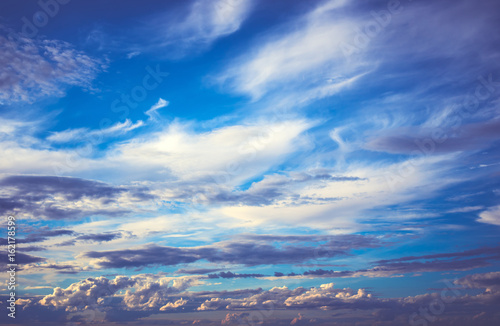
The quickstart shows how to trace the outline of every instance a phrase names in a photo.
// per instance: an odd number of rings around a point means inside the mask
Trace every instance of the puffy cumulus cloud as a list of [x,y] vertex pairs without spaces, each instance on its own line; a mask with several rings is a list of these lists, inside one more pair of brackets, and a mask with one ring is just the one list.
[[232,301],[229,299],[215,298],[211,298],[211,299],[204,302],[197,310],[203,311],[210,310],[215,310],[223,308],[221,307],[226,307]]
[[159,275],[138,275],[130,277],[122,276],[117,276],[112,280],[105,277],[88,278],[84,280],[74,283],[65,289],[58,287],[54,289],[52,294],[47,295],[40,299],[30,301],[30,305],[38,305],[71,311],[80,311],[98,308],[104,310],[108,309],[110,305],[119,309],[138,311],[155,310],[165,311],[175,309],[186,305],[187,300],[176,298],[175,295],[182,292],[191,287],[199,284],[199,277],[166,277]]
[[76,219],[92,215],[116,216],[125,214],[131,211],[136,202],[154,197],[141,189],[137,190],[124,187],[113,186],[102,182],[77,178],[33,175],[9,175],[3,177],[0,181],[2,188],[0,195],[0,212],[8,213],[29,218],[33,216],[48,219]]
[[163,306],[158,310],[163,311],[174,309],[176,309],[185,305],[188,301],[181,298],[181,299],[178,300],[174,302],[169,302]]
[[221,325],[233,325],[237,323],[242,321],[243,319],[248,317],[250,315],[247,313],[228,313],[225,318],[221,321]]
[[[500,316],[496,313],[500,294],[499,284],[500,276],[498,272],[489,273],[469,275],[455,281],[446,281],[446,288],[437,291],[409,297],[381,298],[371,294],[366,289],[336,288],[331,282],[315,287],[299,287],[292,289],[285,286],[264,290],[260,288],[229,291],[205,291],[199,292],[189,291],[190,287],[199,284],[200,278],[194,276],[175,278],[158,275],[143,274],[130,277],[119,276],[112,280],[103,277],[91,278],[72,284],[66,289],[56,288],[53,294],[40,298],[27,298],[22,301],[23,310],[27,317],[32,313],[44,311],[59,315],[61,311],[71,314],[94,312],[100,316],[101,322],[130,320],[160,313],[197,312],[197,319],[204,320],[214,310],[233,310],[222,320],[229,325],[236,322],[254,320],[261,311],[262,325],[289,325],[292,317],[287,311],[300,309],[305,313],[295,319],[296,326],[308,322],[314,325],[345,325],[357,322],[361,325],[374,325],[395,326],[410,322],[417,324],[429,319],[444,325],[472,325],[479,320],[485,325],[493,325],[500,320]],[[470,294],[470,288],[485,290],[478,294]],[[314,314],[315,320],[303,317],[310,312]]]
[[144,279],[138,278],[133,291],[128,289],[123,298],[123,302],[128,309],[137,310],[160,309],[162,311],[179,307],[184,305],[188,302],[181,299],[174,302],[167,302],[170,296],[170,295],[179,293],[195,285],[199,284],[199,279],[193,276],[191,277],[168,278],[150,279],[148,278]]
[[198,309],[201,311],[207,310],[230,309],[259,309],[266,307],[274,309],[283,308],[311,308],[332,309],[345,306],[351,303],[359,302],[361,300],[369,300],[373,297],[363,289],[356,291],[348,288],[344,289],[335,289],[333,283],[324,284],[317,288],[313,287],[309,289],[301,287],[294,289],[290,289],[286,286],[280,287],[275,287],[269,290],[244,298],[212,298],[204,302]]
[[203,304],[199,306],[197,310],[203,311],[206,310],[231,309],[257,309],[262,308],[264,303],[268,306],[276,306],[283,302],[288,297],[292,295],[297,295],[305,291],[303,288],[298,288],[294,290],[291,290],[286,287],[275,287],[267,291],[260,291],[259,293],[251,295],[247,297],[240,298],[222,297],[217,297],[206,300]]
[[317,320],[315,319],[310,319],[306,318],[303,314],[299,313],[298,316],[293,319],[290,323],[290,325],[304,325],[313,323]]
[[299,307],[303,308],[312,307],[320,307],[323,309],[330,309],[330,307],[335,306],[338,302],[347,303],[363,299],[369,299],[373,296],[369,293],[367,293],[365,289],[360,289],[357,291],[350,289],[335,289],[333,282],[328,284],[323,284],[318,288],[313,288],[297,296],[290,296],[284,301],[284,305],[291,307]]
[[[0,105],[7,105],[20,102],[29,103],[44,97],[53,96],[60,97],[64,95],[67,88],[73,86],[91,88],[91,82],[104,67],[103,62],[88,56],[82,52],[76,50],[68,43],[62,41],[26,38],[11,32],[7,38],[0,34],[0,42],[2,46],[0,50],[0,63],[2,67],[7,67],[0,72]],[[0,25],[0,31],[8,33],[10,32]]]
[[83,309],[103,303],[105,297],[113,296],[118,291],[134,285],[136,280],[123,276],[117,276],[114,280],[110,280],[104,277],[91,278],[75,283],[71,284],[68,288],[64,289],[57,287],[54,289],[53,294],[43,297],[39,302],[40,305],[45,306],[52,306],[56,308],[63,308],[68,311],[74,311]]
[[[373,296],[364,289],[353,290],[349,288],[337,289],[331,284],[324,284],[318,287],[289,289],[285,287],[278,287],[245,296],[229,296],[221,294],[206,301],[198,307],[198,311],[229,310],[237,309],[251,311],[279,311],[283,309],[332,310],[337,312],[333,317],[321,318],[321,314],[317,313],[314,321],[298,317],[294,319],[296,324],[308,322],[319,325],[348,325],[337,320],[337,316],[344,321],[357,322],[361,325],[373,325],[375,321],[379,325],[400,325],[404,323],[417,324],[426,324],[431,321],[441,322],[445,325],[473,325],[479,317],[484,319],[485,325],[493,325],[500,320],[500,316],[495,313],[499,295],[497,286],[489,289],[482,293],[470,296],[464,288],[458,288],[448,281],[446,288],[439,292],[407,297],[386,299]],[[468,276],[454,282],[461,285],[471,283],[466,287],[483,288],[485,284],[498,284],[498,273],[487,273]],[[262,323],[265,325],[280,324],[275,320]]]

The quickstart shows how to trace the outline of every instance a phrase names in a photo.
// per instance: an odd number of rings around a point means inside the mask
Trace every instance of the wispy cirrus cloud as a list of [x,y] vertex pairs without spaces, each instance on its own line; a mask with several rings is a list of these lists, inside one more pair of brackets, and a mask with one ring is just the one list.
[[158,102],[154,104],[151,108],[146,111],[145,113],[149,118],[150,119],[158,119],[159,114],[158,116],[157,110],[168,106],[169,104],[169,102],[161,98],[159,98]]
[[[105,67],[104,61],[93,58],[80,51],[76,50],[71,44],[62,41],[52,40],[42,40],[25,38],[20,36],[16,38],[0,35],[0,41],[3,45],[0,50],[1,65],[6,68],[0,74],[0,105],[8,105],[16,103],[30,103],[51,96],[60,97],[64,95],[67,88],[75,86],[91,89],[91,82]],[[0,31],[9,32],[4,27],[0,26]]]
[[[277,88],[285,87],[290,92],[294,91],[294,83],[310,89],[310,96],[319,98],[335,93],[355,80],[353,73],[355,66],[349,66],[353,69],[346,70],[343,53],[339,44],[353,37],[353,31],[355,26],[351,20],[341,18],[340,9],[344,6],[346,1],[333,0],[325,2],[302,17],[298,22],[294,21],[284,28],[288,31],[284,34],[281,29],[262,40],[256,45],[254,50],[233,61],[224,72],[216,78],[219,82],[229,86],[236,92],[246,94],[256,99]],[[325,66],[330,68],[325,71]]]
[[229,35],[239,30],[241,26],[253,9],[253,0],[217,0],[208,2],[197,0],[188,2],[185,8],[177,8],[172,12],[165,12],[148,21],[146,29],[153,36],[149,46],[156,50],[161,49],[164,54],[165,49],[169,50],[167,56],[174,58],[180,58],[194,53],[198,53],[206,49],[214,42],[218,39]]
[[494,206],[484,211],[479,214],[479,219],[477,219],[478,222],[490,224],[495,225],[500,225],[500,206]]
[[47,140],[56,143],[83,142],[87,142],[91,138],[94,144],[102,142],[107,137],[122,135],[128,132],[138,128],[144,126],[144,122],[140,120],[135,123],[128,119],[127,119],[121,123],[119,122],[113,125],[106,128],[96,130],[92,130],[85,128],[69,129],[62,131],[56,132],[52,132],[50,136],[47,137]]
[[235,185],[268,169],[275,164],[279,163],[288,155],[307,145],[303,140],[301,134],[313,125],[312,121],[302,120],[265,121],[258,121],[227,126],[210,130],[206,132],[194,132],[191,125],[187,123],[174,122],[161,131],[152,133],[142,137],[138,137],[115,147],[108,152],[105,164],[120,166],[124,169],[135,169],[139,166],[150,171],[150,175],[156,174],[160,180],[166,177],[177,177],[182,175],[184,182],[196,180],[216,181],[220,186]]

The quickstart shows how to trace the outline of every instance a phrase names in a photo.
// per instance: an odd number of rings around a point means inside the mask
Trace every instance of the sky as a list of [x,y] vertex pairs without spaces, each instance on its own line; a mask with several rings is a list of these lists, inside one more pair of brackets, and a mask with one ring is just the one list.
[[[5,0],[0,3],[0,184],[2,278],[0,286],[0,321],[5,325],[274,325],[500,325],[500,276],[500,5],[495,0],[391,0],[387,1],[309,0],[186,0],[152,1]],[[15,318],[9,317],[8,226],[15,222]]]

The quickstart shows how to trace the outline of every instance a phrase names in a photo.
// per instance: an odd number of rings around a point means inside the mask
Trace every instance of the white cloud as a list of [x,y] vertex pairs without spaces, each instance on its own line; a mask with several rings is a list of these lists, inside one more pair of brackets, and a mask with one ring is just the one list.
[[28,286],[24,287],[24,290],[30,290],[47,289],[51,289],[54,287],[50,286]]
[[139,276],[134,278],[136,282],[134,291],[127,290],[123,300],[127,308],[143,310],[154,308],[162,310],[174,309],[187,303],[181,299],[173,303],[168,301],[171,294],[175,294],[184,291],[190,287],[200,284],[199,277],[197,276],[187,276],[174,278],[170,277],[161,277],[157,279],[149,277],[143,277]]
[[169,102],[161,98],[160,97],[157,103],[156,103],[149,109],[144,113],[148,116],[149,116],[149,119],[158,119],[159,116],[157,112],[156,111],[169,105]]
[[191,3],[187,16],[183,16],[177,11],[174,16],[171,12],[163,14],[157,19],[152,22],[150,27],[156,33],[161,30],[161,35],[156,38],[156,47],[167,47],[171,50],[168,55],[175,57],[181,57],[204,49],[218,39],[231,34],[239,30],[242,24],[251,12],[253,5],[251,0],[222,0],[206,1],[198,0]]
[[334,288],[334,283],[320,285],[320,287],[312,287],[308,289],[301,287],[292,290],[285,286],[281,287],[274,287],[271,289],[254,295],[239,299],[233,298],[212,298],[204,302],[197,310],[204,311],[222,309],[255,309],[259,307],[275,307],[283,308],[287,307],[308,308],[315,307],[313,308],[333,309],[344,303],[351,302],[353,303],[359,300],[371,300],[373,296],[364,289],[360,289],[356,291],[349,288],[339,289]]
[[500,226],[500,206],[494,206],[484,211],[479,214],[480,219],[477,219],[478,222],[496,225]]
[[242,181],[265,171],[274,165],[280,162],[289,154],[293,153],[303,146],[300,134],[311,127],[313,123],[303,120],[292,120],[283,122],[261,121],[250,124],[244,124],[229,126],[202,133],[195,133],[191,131],[189,125],[174,122],[163,131],[148,135],[148,137],[134,139],[118,146],[107,155],[105,163],[119,165],[123,168],[137,169],[137,167],[148,170],[149,176],[156,175],[163,178],[180,178],[184,181],[203,180],[210,183],[217,182],[220,186],[237,185]]
[[[70,129],[52,134],[48,138],[51,143],[37,139],[31,135],[42,126],[37,122],[34,129],[31,124],[23,123],[17,127],[12,123],[8,131],[15,127],[13,133],[6,133],[0,144],[0,148],[6,155],[0,162],[0,167],[5,173],[16,174],[40,174],[62,176],[75,176],[112,182],[117,181],[172,181],[184,183],[176,188],[185,191],[195,181],[200,185],[205,184],[215,188],[239,185],[242,181],[255,176],[282,162],[290,155],[311,145],[302,133],[312,127],[315,123],[305,120],[288,120],[280,121],[270,119],[245,122],[203,132],[194,132],[196,124],[174,122],[160,131],[146,133],[124,142],[118,143],[102,152],[95,145],[101,142],[106,137],[122,135],[145,124],[141,121],[133,123],[129,120],[100,130],[78,129]],[[57,148],[54,144],[74,142],[79,145],[73,149]]]
[[54,132],[46,139],[55,143],[63,143],[76,141],[77,142],[87,142],[90,140],[97,143],[102,141],[104,137],[114,136],[121,135],[138,128],[144,125],[144,122],[140,120],[133,124],[129,119],[125,119],[127,120],[121,123],[119,122],[113,125],[106,128],[95,130],[90,130],[86,128],[70,129],[65,130],[60,132]]
[[[352,82],[353,73],[356,65],[348,65],[339,44],[351,38],[355,27],[352,21],[341,18],[335,11],[344,5],[344,1],[329,1],[303,17],[298,26],[294,22],[286,26],[289,31],[286,35],[279,31],[263,40],[253,49],[233,62],[226,71],[217,78],[219,82],[229,82],[235,91],[249,95],[256,99],[278,86],[299,84],[303,87],[309,88],[313,84],[320,84],[321,86],[312,87],[310,96],[314,95],[320,97],[336,91],[347,83],[346,81]],[[332,77],[340,75],[340,80],[333,83],[334,86],[327,84],[332,82]]]
[[[40,143],[32,144],[28,144],[18,141],[4,141],[0,142],[0,150],[4,155],[0,162],[0,169],[8,173],[23,173],[57,175],[65,175],[76,170],[80,171],[89,168],[92,163],[92,161],[80,154],[80,149],[74,150],[58,150],[47,148],[46,145],[40,145]],[[83,148],[81,153],[88,153],[87,149]]]
[[175,309],[180,307],[186,305],[188,301],[182,298],[174,302],[169,302],[163,306],[159,309],[161,311],[165,311],[171,309]]
[[[219,208],[214,210],[227,218],[238,219],[249,226],[266,225],[267,227],[289,225],[305,226],[327,230],[333,233],[345,233],[366,230],[367,224],[357,224],[363,221],[374,221],[374,215],[371,211],[386,206],[401,204],[416,199],[428,198],[435,191],[455,181],[440,176],[442,171],[439,166],[450,160],[451,156],[425,157],[411,161],[406,161],[389,165],[350,165],[349,169],[338,176],[355,176],[362,179],[353,181],[326,181],[309,184],[295,190],[294,195],[265,206],[232,205]],[[392,219],[401,220],[408,220],[407,214],[401,212]],[[414,218],[421,218],[426,216],[421,213]],[[383,213],[383,218],[388,219],[388,213]],[[308,198],[303,204],[299,198]]]
[[481,210],[485,208],[482,206],[465,206],[467,207],[462,207],[454,209],[448,211],[448,213],[466,213]]
[[[141,274],[130,277],[122,276],[116,276],[113,280],[103,277],[88,278],[82,281],[77,282],[64,289],[59,287],[54,288],[53,294],[44,296],[38,303],[43,306],[51,306],[74,312],[91,308],[105,303],[114,298],[119,298],[122,302],[122,306],[128,309],[139,310],[159,309],[162,311],[169,309],[174,309],[184,305],[188,302],[182,298],[173,302],[169,302],[170,296],[184,291],[190,287],[197,285],[201,283],[198,276],[169,277],[165,277],[160,274],[156,275],[147,275]],[[125,295],[118,295],[121,290],[126,290]]]

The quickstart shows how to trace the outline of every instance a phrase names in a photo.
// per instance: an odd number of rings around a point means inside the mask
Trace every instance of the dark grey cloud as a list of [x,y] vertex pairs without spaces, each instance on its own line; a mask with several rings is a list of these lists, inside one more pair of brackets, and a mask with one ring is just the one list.
[[50,229],[47,227],[43,227],[38,230],[32,233],[27,234],[24,238],[17,239],[17,243],[30,243],[41,242],[53,237],[66,236],[70,236],[75,234],[74,230],[64,229]]
[[483,248],[472,249],[464,251],[458,252],[452,252],[435,254],[416,256],[408,256],[399,258],[375,261],[374,263],[379,264],[388,264],[408,261],[423,260],[441,258],[460,258],[476,256],[490,256],[494,258],[500,258],[500,247],[481,247]]
[[[73,275],[81,273],[84,269],[84,268],[74,265],[62,263],[48,261],[48,260],[42,257],[43,261],[31,262],[33,263],[19,265],[18,268],[19,270],[28,271],[35,273],[46,273],[50,271],[53,271],[59,274],[71,274]],[[90,267],[85,267],[85,271],[90,271],[93,269]]]
[[42,257],[39,257],[27,254],[20,252],[16,252],[15,257],[15,261],[9,261],[8,259],[8,255],[7,251],[0,251],[0,254],[5,258],[1,259],[6,263],[2,265],[2,269],[6,269],[7,268],[7,264],[17,264],[21,266],[17,269],[20,269],[22,265],[26,265],[34,263],[41,263],[46,261],[46,259]]
[[[107,242],[124,237],[122,232],[111,232],[96,234],[83,234],[67,229],[50,229],[46,225],[45,227],[35,228],[27,228],[23,230],[26,235],[24,237],[16,239],[17,243],[21,245],[19,248],[23,251],[42,251],[47,249],[39,246],[23,246],[23,244],[42,242],[52,238],[64,236],[72,236],[73,238],[58,244],[68,246],[75,245],[78,241],[89,242]],[[0,238],[0,241],[6,242],[6,239]]]
[[122,234],[120,233],[104,233],[100,234],[90,234],[82,235],[77,237],[76,240],[90,241],[97,242],[108,242],[115,239],[121,238]]
[[380,272],[405,273],[424,272],[455,271],[461,271],[474,269],[484,267],[491,266],[492,262],[500,260],[500,247],[485,247],[459,252],[455,252],[417,256],[403,257],[390,260],[382,260],[374,262],[378,266],[371,270],[376,270]]
[[243,238],[238,241],[226,241],[199,247],[182,248],[163,246],[152,244],[141,248],[109,251],[92,251],[84,253],[84,257],[99,259],[97,263],[102,268],[140,267],[152,265],[159,265],[168,266],[204,260],[215,263],[222,263],[241,264],[249,266],[272,264],[293,264],[321,258],[349,255],[351,250],[356,249],[380,246],[384,244],[374,237],[355,235],[350,236],[308,237],[289,238],[294,241],[313,242],[315,243],[298,245],[282,244],[278,247],[273,244],[274,240],[287,241],[285,237],[272,237],[262,236],[261,241],[248,241]]
[[16,261],[16,263],[21,264],[25,264],[23,265],[34,263],[44,262],[46,259],[41,257],[33,256],[31,255],[18,252],[17,252],[15,257]]
[[79,235],[72,239],[65,241],[60,244],[62,246],[69,246],[76,245],[78,241],[89,242],[95,242],[99,243],[104,242],[108,242],[117,239],[122,238],[123,235],[122,232],[107,232],[109,233],[91,234],[87,234]]
[[[142,200],[154,198],[141,189],[130,189],[123,187],[112,186],[101,182],[76,178],[49,176],[14,175],[5,177],[0,181],[0,185],[8,194],[0,198],[0,212],[13,214],[26,213],[38,218],[53,219],[76,219],[91,215],[119,216],[130,212],[129,210],[113,208],[107,208],[110,204],[115,203],[119,196],[127,192],[135,199]],[[98,201],[101,208],[84,209],[64,204],[70,204],[83,199]],[[62,202],[56,202],[53,197],[63,198]]]
[[47,248],[39,246],[21,246],[23,245],[19,246],[19,249],[24,252],[44,251],[48,249]]
[[321,268],[308,270],[298,274],[294,273],[275,272],[274,277],[294,277],[303,276],[325,278],[337,278],[366,276],[373,277],[388,277],[393,275],[429,272],[462,271],[491,266],[493,262],[500,261],[500,247],[486,247],[460,252],[453,252],[428,255],[403,257],[387,260],[381,260],[370,263],[375,267],[355,270],[330,270]]
[[61,274],[77,274],[81,271],[80,270],[75,268],[76,267],[72,265],[62,264],[48,264],[40,266],[40,268],[45,269],[51,269],[56,271]]
[[266,276],[262,274],[250,273],[234,273],[229,271],[227,272],[223,272],[212,274],[208,274],[208,278],[213,279],[221,278],[225,279],[238,278],[255,278],[262,277]]
[[423,128],[413,127],[401,128],[397,130],[393,130],[369,140],[366,146],[367,149],[399,154],[423,154],[428,155],[470,150],[475,151],[486,148],[496,141],[500,138],[500,119],[465,124],[456,128],[450,127]]
[[188,274],[192,275],[201,274],[206,274],[220,271],[222,269],[218,268],[198,268],[196,269],[180,269],[175,272],[178,274]]
[[500,272],[488,272],[490,273],[476,274],[468,275],[462,278],[455,281],[454,284],[461,285],[467,288],[482,289],[487,289],[488,292],[500,292]]
[[15,187],[18,191],[34,197],[40,196],[44,192],[62,194],[68,200],[78,200],[84,197],[93,198],[112,197],[124,191],[126,189],[121,189],[110,186],[100,182],[93,181],[75,178],[51,176],[14,175],[5,177],[0,181],[0,185],[6,187]]
[[318,270],[313,270],[305,271],[302,275],[309,276],[321,276],[336,277],[347,276],[353,273],[349,271],[336,271],[330,270],[316,269]]
[[243,241],[261,242],[277,242],[300,243],[313,243],[324,242],[328,244],[329,246],[342,249],[355,248],[369,247],[371,248],[380,246],[381,242],[377,238],[369,236],[359,235],[354,234],[344,235],[284,235],[260,234],[240,234],[234,237]]
[[88,258],[97,258],[101,259],[97,264],[103,268],[124,268],[141,267],[151,265],[162,265],[167,266],[194,262],[201,259],[202,255],[209,256],[215,254],[215,250],[210,248],[202,250],[195,248],[194,249],[188,248],[188,249],[172,247],[163,247],[155,245],[151,245],[137,249],[131,249],[107,251],[92,251],[84,253],[84,256]]

